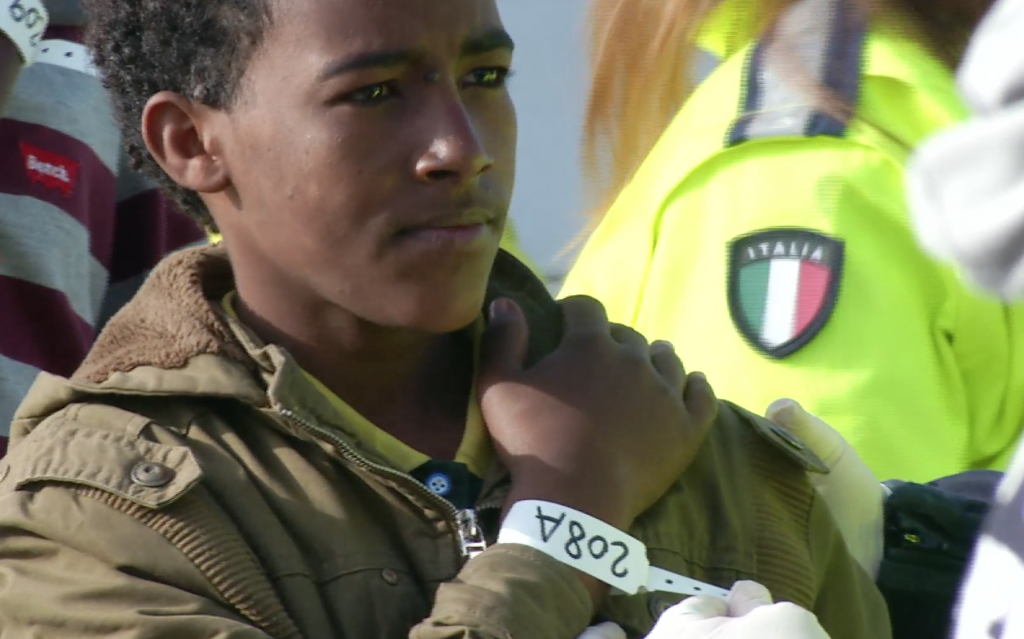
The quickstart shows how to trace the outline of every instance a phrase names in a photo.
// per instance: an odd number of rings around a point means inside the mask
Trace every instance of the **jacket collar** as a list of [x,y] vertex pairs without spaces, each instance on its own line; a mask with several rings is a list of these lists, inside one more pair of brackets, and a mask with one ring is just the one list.
[[[296,383],[302,375],[292,358],[280,347],[247,341],[243,331],[234,330],[221,310],[221,299],[234,288],[233,272],[225,250],[221,245],[180,251],[166,258],[152,273],[133,300],[110,320],[78,370],[69,380],[42,374],[17,412],[16,420],[39,419],[89,395],[128,395],[233,398],[258,408],[272,408],[282,405],[307,405],[316,412],[317,404],[304,389],[308,385]],[[499,297],[511,297],[522,307],[531,330],[527,361],[532,364],[556,347],[561,335],[561,312],[551,295],[531,271],[506,252],[500,250],[493,267],[486,298],[486,304]]]

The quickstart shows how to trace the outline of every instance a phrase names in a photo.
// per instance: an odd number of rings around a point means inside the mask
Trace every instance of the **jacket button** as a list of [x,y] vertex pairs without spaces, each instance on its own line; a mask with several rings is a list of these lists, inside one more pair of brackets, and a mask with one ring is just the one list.
[[382,578],[388,585],[394,586],[398,584],[399,580],[399,576],[394,570],[390,569],[384,569],[381,573]]
[[132,482],[138,485],[146,487],[155,488],[164,486],[171,482],[175,474],[173,470],[164,465],[153,462],[141,462],[134,467],[131,472],[131,478]]

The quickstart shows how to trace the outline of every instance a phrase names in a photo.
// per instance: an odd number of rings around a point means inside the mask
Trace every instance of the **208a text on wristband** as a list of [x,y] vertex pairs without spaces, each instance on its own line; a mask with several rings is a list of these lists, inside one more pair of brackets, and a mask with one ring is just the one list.
[[[598,561],[606,558],[612,550],[616,551],[611,554],[609,571],[614,577],[625,578],[629,576],[629,569],[622,564],[628,559],[630,551],[628,546],[622,541],[615,541],[609,542],[604,536],[597,534],[590,536],[582,524],[575,519],[570,519],[568,523],[568,530],[569,536],[564,545],[564,550],[570,558],[578,560],[583,558],[583,548],[580,543],[585,542],[587,551],[591,558]],[[542,541],[546,543],[552,539],[566,520],[569,514],[563,510],[557,517],[545,513],[541,505],[536,506],[536,517],[539,523],[539,530]]]
[[729,595],[727,590],[649,565],[646,546],[638,539],[594,517],[559,504],[536,500],[524,500],[513,505],[503,523],[498,538],[498,544],[517,544],[532,547],[563,563],[612,586],[612,593],[630,595],[650,591],[657,591],[725,598]]

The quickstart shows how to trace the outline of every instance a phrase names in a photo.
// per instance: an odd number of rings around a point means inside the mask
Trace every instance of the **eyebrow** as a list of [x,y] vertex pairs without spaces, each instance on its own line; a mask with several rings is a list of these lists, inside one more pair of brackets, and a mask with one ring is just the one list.
[[424,53],[414,50],[397,50],[393,51],[371,51],[340,60],[330,62],[325,65],[318,75],[318,80],[322,82],[335,76],[355,71],[376,68],[391,68],[411,64],[422,58]]
[[515,45],[510,35],[503,28],[495,28],[478,35],[470,36],[463,42],[460,53],[462,57],[467,57],[489,53],[498,50],[506,49],[510,52],[514,51]]
[[[318,80],[322,82],[339,75],[355,71],[376,68],[390,68],[413,64],[423,59],[427,55],[422,50],[414,49],[404,50],[385,50],[365,52],[348,58],[327,63],[318,75]],[[460,49],[460,57],[468,57],[480,55],[503,49],[513,52],[515,45],[511,37],[504,29],[496,28],[477,35],[470,36],[464,40]]]

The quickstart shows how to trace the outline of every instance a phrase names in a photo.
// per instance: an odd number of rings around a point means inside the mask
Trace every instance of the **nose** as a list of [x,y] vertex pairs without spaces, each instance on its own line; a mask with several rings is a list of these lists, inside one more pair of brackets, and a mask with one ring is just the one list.
[[419,157],[415,167],[418,179],[424,182],[450,181],[457,184],[464,184],[470,182],[493,167],[494,161],[485,149],[465,108],[457,98],[449,103],[439,107],[433,123],[434,133],[425,152]]

